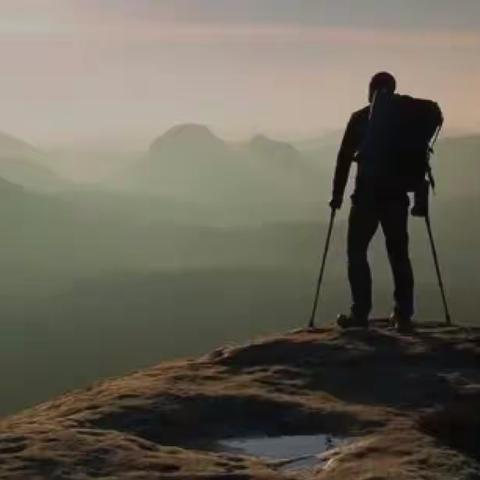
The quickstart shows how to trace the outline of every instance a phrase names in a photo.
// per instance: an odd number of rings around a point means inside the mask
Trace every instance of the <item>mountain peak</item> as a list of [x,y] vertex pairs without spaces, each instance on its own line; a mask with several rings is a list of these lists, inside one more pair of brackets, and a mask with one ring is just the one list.
[[171,128],[153,142],[149,151],[154,153],[167,144],[187,144],[195,146],[198,145],[209,146],[213,145],[215,146],[224,145],[224,142],[211,131],[207,126],[199,124],[190,123],[177,125]]
[[196,134],[209,135],[214,136],[210,129],[205,125],[193,123],[187,123],[183,124],[179,124],[172,127],[163,135],[168,136],[183,134]]
[[275,140],[263,134],[256,134],[250,141],[250,145],[254,146],[257,145],[264,145],[279,146],[281,145],[286,146],[290,146],[287,142]]
[[296,148],[287,142],[272,139],[262,134],[258,134],[251,139],[248,145],[249,148],[260,155],[272,155],[288,159],[297,159],[299,153]]

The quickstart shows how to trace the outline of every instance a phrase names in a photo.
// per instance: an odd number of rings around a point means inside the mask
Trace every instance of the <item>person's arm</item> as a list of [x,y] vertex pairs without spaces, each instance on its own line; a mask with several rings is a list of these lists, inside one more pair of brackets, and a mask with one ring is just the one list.
[[333,182],[333,191],[330,206],[335,209],[339,209],[343,202],[344,193],[348,179],[351,166],[358,148],[357,119],[353,114],[348,123],[340,148],[337,158],[337,160]]

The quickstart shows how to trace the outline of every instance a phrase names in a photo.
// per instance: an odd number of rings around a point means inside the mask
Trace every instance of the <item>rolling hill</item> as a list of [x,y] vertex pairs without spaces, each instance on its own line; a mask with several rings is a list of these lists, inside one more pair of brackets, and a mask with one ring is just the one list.
[[62,183],[56,175],[48,168],[41,164],[42,153],[34,147],[23,141],[4,133],[0,132],[0,177],[33,190],[40,191],[51,191],[61,189]]

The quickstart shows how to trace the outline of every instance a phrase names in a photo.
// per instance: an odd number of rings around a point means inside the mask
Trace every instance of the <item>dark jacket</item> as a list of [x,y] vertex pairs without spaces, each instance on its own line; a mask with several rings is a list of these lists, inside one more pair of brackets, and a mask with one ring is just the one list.
[[[338,155],[333,184],[333,198],[342,199],[348,179],[351,166],[353,162],[357,162],[357,173],[354,192],[352,196],[353,201],[385,200],[392,199],[405,201],[407,197],[407,190],[402,180],[391,167],[394,156],[394,134],[395,127],[385,120],[388,117],[379,112],[370,121],[370,105],[353,113],[348,123]],[[381,108],[381,102],[376,102],[376,109]]]
[[353,113],[349,121],[344,135],[338,155],[337,160],[333,183],[333,198],[343,198],[344,193],[352,163],[357,160],[357,155],[360,149],[363,140],[367,132],[368,126],[370,108],[367,106]]

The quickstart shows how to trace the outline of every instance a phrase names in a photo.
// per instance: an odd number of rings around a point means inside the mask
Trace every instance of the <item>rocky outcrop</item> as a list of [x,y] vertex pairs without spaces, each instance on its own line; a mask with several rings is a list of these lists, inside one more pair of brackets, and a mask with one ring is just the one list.
[[[425,326],[412,336],[401,336],[379,324],[374,329],[343,332],[333,329],[294,332],[261,340],[245,346],[222,348],[202,358],[171,362],[121,378],[102,382],[88,389],[71,393],[2,421],[0,428],[0,478],[5,479],[217,479],[230,480],[299,478],[323,480],[438,479],[472,480],[480,478],[480,329],[452,327]],[[206,447],[223,438],[241,435],[311,434],[325,432],[348,438],[341,446],[329,450],[315,466],[294,471],[279,469],[282,463],[230,453],[222,453]]]

